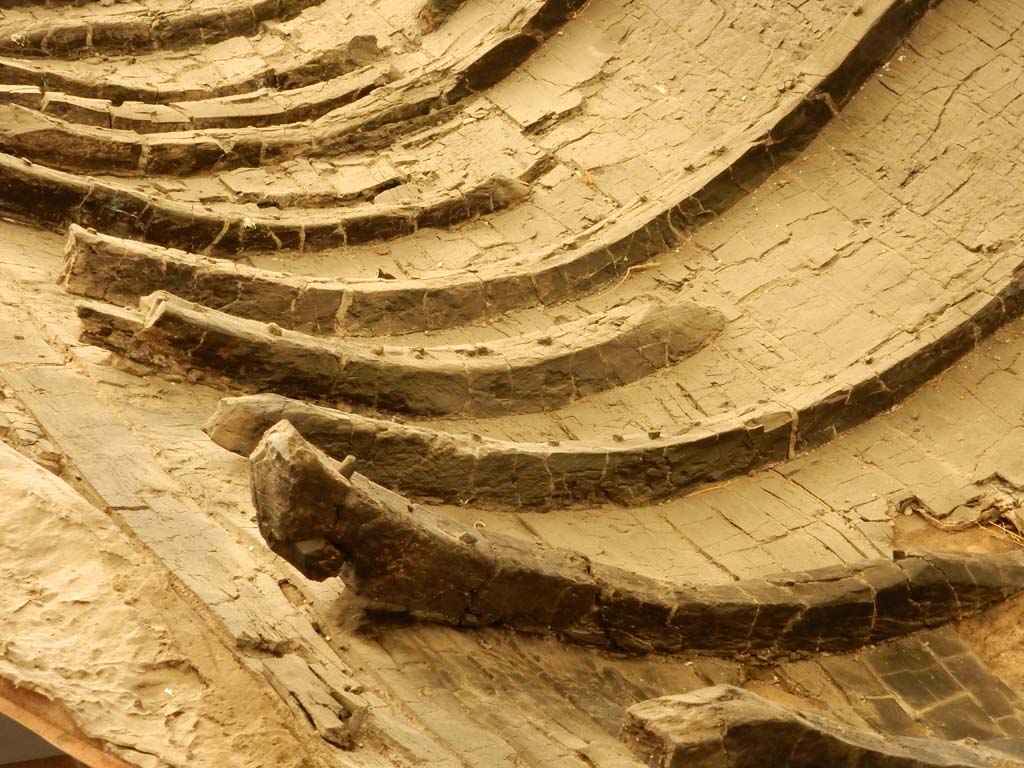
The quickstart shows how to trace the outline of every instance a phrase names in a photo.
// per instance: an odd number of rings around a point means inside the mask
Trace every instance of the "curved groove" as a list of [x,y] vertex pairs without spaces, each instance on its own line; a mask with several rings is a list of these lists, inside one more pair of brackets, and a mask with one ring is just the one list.
[[891,407],[948,366],[999,325],[1024,313],[1024,277],[1019,270],[997,296],[970,296],[916,338],[877,352],[874,358],[816,387],[743,412],[706,420],[672,436],[656,432],[603,441],[565,441],[556,445],[505,441],[427,429],[333,410],[270,395],[222,399],[206,430],[220,446],[247,456],[265,431],[280,419],[287,419],[312,442],[335,457],[359,454],[369,477],[400,492],[462,504],[470,503],[542,510],[575,504],[640,504],[671,496],[698,483],[719,480],[792,455],[796,449],[822,444],[844,430]]
[[144,299],[145,315],[91,304],[80,305],[84,339],[143,362],[230,380],[245,388],[268,389],[316,399],[339,399],[383,409],[418,414],[495,415],[541,411],[561,406],[599,391],[634,381],[674,363],[699,348],[721,329],[724,320],[716,311],[690,304],[621,307],[541,332],[501,340],[488,345],[412,348],[356,345],[343,340],[317,338],[219,312],[158,292]]
[[555,634],[569,642],[631,652],[700,650],[729,654],[739,651],[844,651],[963,618],[1024,590],[1024,552],[1001,555],[922,553],[892,562],[881,560],[715,586],[679,587],[591,561],[578,552],[533,543],[448,519],[417,506],[352,472],[354,460],[338,463],[305,441],[286,420],[269,429],[251,456],[253,495],[260,530],[270,547],[310,578],[321,580],[338,575],[375,610],[464,627],[504,625],[523,632]]
[[818,715],[794,710],[732,685],[719,685],[684,694],[650,699],[631,706],[626,711],[621,737],[652,768],[684,765],[688,768],[765,768],[775,766],[790,768],[819,768],[823,766],[885,766],[889,768],[1003,768],[1023,765],[1024,743],[1021,739],[957,742],[937,739],[882,735]]
[[62,21],[40,27],[26,27],[25,21],[14,20],[13,26],[0,27],[0,52],[20,56],[80,58],[102,52],[134,52],[142,48],[165,49],[207,44],[234,36],[255,34],[264,21],[289,19],[323,0],[236,0],[213,5],[199,12],[190,7],[173,11],[148,11],[111,18],[102,15]]
[[[505,208],[527,197],[530,185],[501,175],[482,180],[469,189],[438,194],[415,205],[364,205],[332,211],[316,210],[314,214],[273,217],[242,214],[221,214],[182,203],[165,201],[127,187],[50,170],[0,153],[0,209],[39,224],[61,227],[74,223],[191,251],[210,251],[227,256],[248,250],[310,250],[369,242],[401,236],[425,227],[447,226]],[[524,174],[528,179],[547,159],[542,159]]]
[[74,171],[103,170],[122,174],[145,175],[187,174],[205,170],[252,166],[303,156],[320,156],[357,149],[378,148],[391,142],[396,134],[439,122],[449,117],[454,105],[473,93],[492,86],[523,61],[586,1],[582,0],[544,0],[527,19],[515,13],[507,28],[494,29],[482,52],[477,52],[452,67],[439,66],[374,89],[372,104],[356,101],[306,124],[139,135],[131,132],[76,124],[28,111],[14,103],[0,107],[8,116],[0,128],[0,150]]

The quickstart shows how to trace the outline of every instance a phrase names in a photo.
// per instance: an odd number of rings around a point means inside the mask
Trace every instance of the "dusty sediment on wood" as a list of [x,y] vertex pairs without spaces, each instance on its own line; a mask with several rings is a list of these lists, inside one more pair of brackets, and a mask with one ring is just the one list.
[[[5,531],[0,540],[0,613],[3,623],[3,652],[0,656],[0,698],[29,701],[33,714],[75,740],[57,742],[93,766],[256,765],[266,761],[282,768],[308,768],[315,752],[294,732],[289,711],[273,703],[277,697],[267,682],[243,668],[233,643],[226,640],[195,597],[175,589],[171,567],[63,481],[0,442],[0,523]],[[0,745],[0,759],[11,756],[6,738]],[[83,744],[94,748],[83,754],[73,747]]]
[[353,473],[355,459],[339,463],[306,442],[290,423],[282,421],[267,432],[251,456],[253,496],[260,530],[271,547],[312,579],[340,576],[375,610],[464,627],[503,625],[528,633],[552,633],[569,642],[635,652],[696,650],[727,654],[739,651],[829,651],[848,650],[968,616],[1024,590],[1024,553],[997,555],[921,553],[893,561],[873,560],[856,565],[742,581],[715,587],[677,587],[596,562],[573,551],[543,546],[441,517]]
[[[100,402],[86,380],[65,366],[38,364],[17,370],[3,369],[4,390],[13,391],[59,452],[61,469],[74,479],[91,504],[76,496],[78,506],[90,509],[116,531],[107,516],[112,517],[123,531],[131,535],[134,545],[151,551],[168,570],[149,574],[160,581],[160,591],[184,595],[192,607],[198,606],[206,621],[200,633],[212,647],[212,638],[228,643],[232,663],[247,667],[249,683],[269,684],[303,721],[309,712],[312,728],[328,743],[345,748],[353,746],[368,715],[369,704],[358,692],[359,686],[312,625],[290,601],[277,581],[259,569],[251,551],[242,550],[234,536],[191,499],[176,494],[174,482],[148,453],[146,446]],[[22,466],[8,475],[30,477],[35,468]],[[46,526],[61,517],[44,505]],[[102,708],[110,703],[95,697],[95,685],[88,701]],[[13,480],[2,486],[15,496],[19,484]],[[103,585],[117,583],[117,576],[96,581]],[[0,466],[8,449],[0,443]],[[49,482],[60,488],[62,482],[51,477]],[[77,637],[62,637],[62,641],[77,642]],[[46,542],[59,540],[51,531]],[[65,556],[73,548],[64,541]]]
[[628,708],[621,736],[651,768],[768,768],[821,768],[825,766],[885,766],[893,768],[1005,768],[1024,765],[1024,739],[1007,739],[968,743],[883,735],[816,714],[793,710],[732,685],[720,685],[683,694],[647,700]]

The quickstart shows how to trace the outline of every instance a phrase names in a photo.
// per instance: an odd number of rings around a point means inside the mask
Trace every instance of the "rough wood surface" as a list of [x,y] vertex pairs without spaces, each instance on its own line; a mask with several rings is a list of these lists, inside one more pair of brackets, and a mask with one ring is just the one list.
[[[47,488],[57,472],[92,502],[73,501],[86,524],[72,525],[32,493],[6,504],[28,472],[0,487],[0,513],[33,523],[0,527],[1,679],[32,680],[44,726],[81,735],[138,768],[281,764],[307,768],[641,768],[620,730],[632,705],[725,684],[795,712],[815,713],[848,736],[838,761],[885,761],[904,740],[1001,742],[1024,737],[1018,547],[1024,512],[1024,393],[1021,309],[1024,5],[1006,0],[741,0],[463,0],[334,0],[213,7],[208,0],[0,3],[0,210],[53,230],[78,221],[62,276],[60,236],[0,220],[0,437]],[[302,478],[285,471],[252,502],[248,453],[281,417],[338,460],[352,452],[369,477],[341,512],[370,511],[365,531],[342,530],[345,516],[306,520],[294,530],[267,503]],[[700,306],[724,322],[685,354],[636,359],[625,323],[603,337],[558,334],[600,317],[618,322],[640,306]],[[293,382],[285,400],[281,350],[355,349],[374,358],[364,390]],[[420,380],[371,387],[399,358],[448,364],[469,350],[449,406],[397,414],[380,390],[438,399]],[[463,408],[468,369],[530,382],[500,408]],[[165,314],[141,331],[136,301],[159,289],[182,295],[217,324]],[[169,330],[141,363],[91,344],[127,349]],[[112,302],[86,313],[85,341],[69,290]],[[224,401],[209,430],[232,454],[201,432],[220,398],[253,387],[259,396]],[[497,378],[480,378],[471,400],[503,399]],[[572,643],[548,630],[582,607]],[[311,581],[264,544],[260,521],[278,550],[325,581]],[[838,744],[815,726],[805,743]]]

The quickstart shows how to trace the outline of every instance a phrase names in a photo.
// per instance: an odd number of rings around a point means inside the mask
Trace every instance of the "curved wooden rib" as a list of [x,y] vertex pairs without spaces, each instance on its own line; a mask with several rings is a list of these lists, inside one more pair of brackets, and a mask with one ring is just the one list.
[[18,18],[17,13],[0,26],[0,52],[12,55],[78,58],[104,51],[134,51],[144,48],[175,48],[205,44],[233,36],[254,34],[264,21],[288,19],[322,0],[232,0],[226,3],[207,3],[198,10],[189,4],[180,9],[168,11],[150,11],[71,18],[40,26],[30,26],[28,20]]
[[642,701],[627,710],[621,736],[651,768],[685,765],[689,768],[759,768],[770,765],[791,768],[818,768],[822,766],[888,766],[902,768],[995,768],[1021,765],[1021,739],[972,740],[968,743],[902,736],[886,736],[819,715],[793,710],[731,685],[719,685],[687,693]]
[[[108,99],[82,98],[59,92],[47,91],[31,86],[0,86],[0,104],[21,106],[71,123],[142,133],[162,133],[208,129],[234,129],[252,126],[270,126],[313,119],[364,97],[391,80],[386,67],[381,64],[370,64],[326,80],[322,80],[290,89],[272,91],[262,88],[254,92],[169,103],[120,99],[115,102]],[[346,69],[339,64],[333,68]]]
[[84,339],[140,361],[227,379],[247,389],[269,389],[304,397],[340,400],[414,414],[495,415],[539,411],[561,406],[590,394],[637,380],[673,363],[704,345],[722,327],[723,319],[716,311],[690,304],[621,307],[541,332],[501,340],[489,345],[437,347],[417,350],[399,347],[369,347],[340,340],[317,338],[225,314],[158,292],[144,299],[145,315],[95,304],[80,305]]
[[[358,33],[351,36],[342,36],[335,45],[295,56],[274,66],[265,66],[255,72],[225,78],[217,82],[204,84],[140,84],[133,82],[119,82],[116,78],[94,77],[72,68],[56,70],[43,59],[22,59],[0,56],[0,80],[4,85],[0,93],[0,104],[18,103],[39,110],[43,96],[58,97],[69,96],[78,99],[108,100],[112,103],[138,102],[153,106],[192,102],[250,94],[263,88],[272,88],[286,91],[312,85],[353,72],[375,61],[382,53],[375,36]],[[28,95],[34,95],[35,100],[24,101]]]
[[[0,154],[0,197],[16,197],[19,201],[17,213],[35,222],[61,226],[72,222],[144,238],[163,245],[230,255],[249,250],[311,250],[392,238],[430,226],[446,226],[506,207],[526,197],[530,186],[522,181],[501,176],[485,179],[468,189],[438,194],[413,206],[364,205],[338,209],[317,209],[301,216],[250,216],[243,213],[216,213],[183,203],[163,201],[151,195],[106,182],[87,180],[63,172],[46,169]],[[529,168],[523,176],[530,178],[535,171]]]
[[921,554],[893,562],[876,560],[854,565],[710,587],[677,587],[591,561],[577,552],[532,543],[441,517],[353,473],[354,459],[339,464],[306,442],[286,420],[269,429],[251,455],[253,493],[260,530],[271,547],[312,579],[340,576],[375,609],[459,626],[506,625],[528,633],[553,633],[571,642],[633,652],[703,650],[719,653],[760,650],[843,651],[961,618],[1024,590],[1024,553],[997,555]]
[[125,307],[135,306],[142,297],[160,289],[190,301],[248,319],[275,323],[284,328],[315,334],[348,331],[344,326],[345,308],[350,302],[349,291],[356,287],[322,278],[300,277],[253,268],[240,263],[105,235],[72,224],[69,229],[61,280],[67,292]]

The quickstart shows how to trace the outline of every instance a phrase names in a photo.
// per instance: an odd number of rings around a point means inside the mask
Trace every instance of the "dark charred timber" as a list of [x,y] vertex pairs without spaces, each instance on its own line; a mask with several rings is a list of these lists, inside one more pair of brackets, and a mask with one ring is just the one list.
[[725,654],[756,651],[844,651],[963,618],[1024,589],[1024,553],[997,555],[922,553],[891,562],[882,560],[716,586],[678,587],[592,561],[578,552],[548,547],[459,523],[431,512],[353,473],[355,458],[335,461],[304,440],[288,422],[281,422],[268,431],[251,456],[253,496],[260,530],[272,549],[312,579],[341,576],[372,611],[397,614],[463,627],[502,625],[524,632],[554,634],[569,642],[628,652],[675,652],[693,650]]

